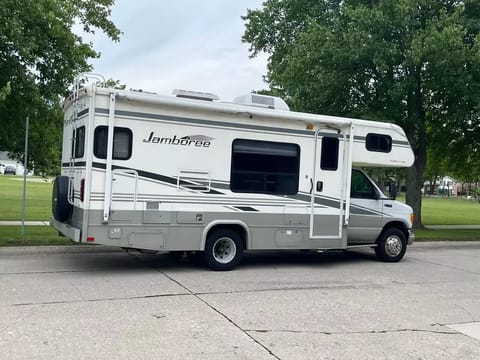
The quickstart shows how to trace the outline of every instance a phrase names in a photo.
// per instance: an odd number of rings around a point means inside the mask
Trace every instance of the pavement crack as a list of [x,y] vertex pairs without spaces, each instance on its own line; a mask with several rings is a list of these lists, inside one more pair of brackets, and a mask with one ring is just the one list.
[[399,283],[394,284],[390,284],[371,283],[373,284],[357,285],[350,284],[342,285],[335,285],[313,286],[298,286],[284,287],[272,288],[254,289],[240,290],[222,291],[200,292],[196,292],[197,295],[204,295],[227,294],[251,293],[286,291],[313,290],[348,290],[368,288],[369,289],[382,289],[387,285],[398,286]]
[[[269,355],[278,360],[281,360],[281,358],[265,345],[263,344],[244,329],[232,319],[230,317],[201,297],[201,295],[196,293],[186,286],[171,276],[152,265],[150,265],[153,269],[160,273],[179,286],[189,293],[189,295],[194,297],[213,311],[217,313],[232,325],[240,331],[248,338],[256,344],[265,350]],[[139,261],[143,263],[142,259],[137,256],[132,254],[135,258]]]
[[365,334],[385,334],[390,333],[409,332],[413,332],[430,333],[439,334],[458,335],[458,333],[453,331],[434,330],[422,329],[416,329],[405,328],[401,329],[381,330],[359,331],[333,332],[325,331],[317,331],[299,330],[277,329],[245,329],[246,332],[264,333],[273,332],[285,333],[306,334],[311,334],[334,335],[342,335]]
[[80,273],[93,272],[104,271],[102,270],[59,270],[57,271],[35,271],[15,272],[4,272],[0,273],[0,276],[21,275],[28,275],[47,274],[52,274],[73,273]]
[[103,302],[119,300],[132,300],[145,299],[167,297],[188,296],[192,295],[188,293],[176,293],[174,294],[158,294],[138,296],[128,297],[103,298],[95,299],[66,300],[60,301],[33,302],[27,303],[19,303],[11,304],[8,306],[17,307],[29,306],[48,305],[68,304],[79,303],[86,303]]
[[455,267],[446,265],[441,263],[433,262],[435,261],[430,261],[423,259],[419,258],[409,255],[409,259],[412,259],[421,262],[429,263],[430,264],[435,265],[453,270],[459,271],[470,274],[476,275],[480,275],[480,273],[473,271],[468,270]]

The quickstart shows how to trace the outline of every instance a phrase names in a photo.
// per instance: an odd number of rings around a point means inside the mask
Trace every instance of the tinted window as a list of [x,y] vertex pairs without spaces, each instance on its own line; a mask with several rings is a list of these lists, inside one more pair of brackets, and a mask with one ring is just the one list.
[[366,138],[366,146],[367,150],[371,151],[388,153],[391,152],[392,146],[392,138],[388,135],[369,133]]
[[239,192],[260,193],[286,195],[289,194],[296,194],[298,190],[300,154],[300,147],[296,144],[237,139],[233,141],[232,148],[231,178],[230,185],[232,191]]
[[339,142],[339,138],[329,137],[323,137],[322,142],[321,159],[320,166],[322,170],[327,170],[334,171],[338,169],[338,160]]
[[369,180],[362,172],[357,170],[352,170],[351,187],[351,198],[377,199],[377,194],[375,188]]
[[85,142],[85,126],[82,126],[78,128],[73,130],[71,149],[71,157],[74,158],[81,158],[84,156]]
[[[113,147],[113,159],[118,160],[126,160],[131,157],[132,149],[132,134],[131,130],[127,128],[116,127],[114,128]],[[95,129],[94,142],[94,153],[96,157],[102,159],[106,159],[107,155],[108,127],[106,126],[100,126]]]

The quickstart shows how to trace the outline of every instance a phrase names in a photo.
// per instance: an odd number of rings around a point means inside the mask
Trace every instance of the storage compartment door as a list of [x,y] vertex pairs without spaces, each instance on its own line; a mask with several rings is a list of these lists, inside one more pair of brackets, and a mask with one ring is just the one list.
[[112,177],[111,213],[110,220],[113,222],[133,222],[136,209],[137,211],[137,191],[138,175],[136,171],[132,170],[121,170],[117,169],[113,170]]

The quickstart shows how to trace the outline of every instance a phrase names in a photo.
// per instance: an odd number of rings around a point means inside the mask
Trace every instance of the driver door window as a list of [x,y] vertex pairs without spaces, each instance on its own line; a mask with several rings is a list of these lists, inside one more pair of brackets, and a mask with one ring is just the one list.
[[368,199],[378,199],[377,193],[373,185],[363,173],[357,170],[352,170],[351,187],[351,198]]

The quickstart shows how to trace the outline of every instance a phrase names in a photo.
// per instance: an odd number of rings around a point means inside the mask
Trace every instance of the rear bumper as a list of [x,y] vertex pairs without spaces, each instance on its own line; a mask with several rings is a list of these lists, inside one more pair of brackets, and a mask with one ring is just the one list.
[[80,229],[74,227],[64,223],[58,221],[54,218],[52,216],[50,219],[50,225],[56,229],[63,235],[69,238],[75,242],[80,242],[81,234],[81,233]]
[[415,240],[416,237],[415,234],[412,229],[409,229],[408,232],[408,245],[412,245]]

